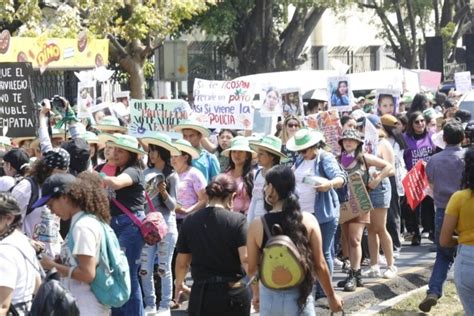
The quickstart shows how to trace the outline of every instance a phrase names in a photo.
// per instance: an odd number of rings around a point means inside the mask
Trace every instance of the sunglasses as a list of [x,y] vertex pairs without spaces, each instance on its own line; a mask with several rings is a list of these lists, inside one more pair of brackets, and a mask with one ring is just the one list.
[[420,124],[425,122],[425,120],[423,119],[419,120],[414,121],[415,124]]
[[301,126],[299,124],[289,123],[291,124],[287,124],[287,126],[290,128],[297,127]]

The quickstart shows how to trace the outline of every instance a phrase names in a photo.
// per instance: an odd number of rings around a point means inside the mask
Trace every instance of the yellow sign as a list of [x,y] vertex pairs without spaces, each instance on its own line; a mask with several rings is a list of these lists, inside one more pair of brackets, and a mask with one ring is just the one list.
[[9,31],[5,30],[0,33],[0,62],[31,62],[34,68],[43,71],[46,69],[74,69],[93,68],[101,66],[106,66],[108,62],[108,46],[109,44],[107,39],[89,39],[85,33],[80,34],[78,38],[72,39],[36,37],[38,38],[18,37],[11,37]]

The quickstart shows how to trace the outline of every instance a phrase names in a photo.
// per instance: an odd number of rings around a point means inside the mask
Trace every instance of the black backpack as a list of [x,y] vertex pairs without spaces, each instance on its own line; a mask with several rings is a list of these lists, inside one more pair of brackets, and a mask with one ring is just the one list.
[[30,214],[33,210],[32,206],[39,198],[40,188],[36,181],[31,177],[22,177],[24,178],[19,178],[15,184],[9,191],[11,193],[14,189],[22,180],[26,180],[30,183],[31,189],[31,193],[28,204],[27,205],[25,217]]

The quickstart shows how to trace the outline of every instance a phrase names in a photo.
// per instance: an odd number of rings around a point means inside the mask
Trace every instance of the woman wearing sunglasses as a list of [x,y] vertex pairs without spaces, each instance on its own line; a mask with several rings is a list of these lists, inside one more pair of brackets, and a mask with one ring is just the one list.
[[287,159],[285,159],[281,162],[284,164],[291,167],[296,162],[297,154],[298,153],[290,151],[287,147],[286,144],[290,138],[292,138],[299,129],[302,128],[302,123],[297,117],[293,115],[288,115],[285,119],[283,123],[282,130],[280,137],[283,145],[282,146],[281,153],[287,156]]
[[[435,146],[432,140],[432,133],[428,131],[424,117],[422,112],[416,111],[409,115],[406,133],[404,135],[404,139],[407,145],[404,151],[404,159],[407,170],[410,171],[416,164],[420,160],[428,162],[430,158],[435,152]],[[419,230],[420,214],[421,216],[421,222],[425,231],[433,235],[434,227],[434,208],[433,199],[428,196],[420,203],[415,212],[407,212],[406,224],[408,232],[413,233],[412,242],[414,246],[420,245],[421,241],[421,236]]]

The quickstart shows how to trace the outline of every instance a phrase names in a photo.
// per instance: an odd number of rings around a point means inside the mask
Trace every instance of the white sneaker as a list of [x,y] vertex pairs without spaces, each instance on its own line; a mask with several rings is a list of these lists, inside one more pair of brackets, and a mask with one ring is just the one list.
[[343,267],[343,262],[337,258],[334,258],[334,267],[341,268]]
[[144,314],[147,316],[151,316],[156,314],[157,310],[156,311],[156,307],[152,306],[146,306],[144,310]]
[[394,259],[398,259],[400,256],[400,250],[396,250],[394,251],[393,252],[393,257]]
[[385,256],[383,255],[379,255],[378,258],[378,265],[383,266],[387,266],[387,261]]
[[381,273],[379,265],[374,265],[369,268],[369,269],[362,272],[362,276],[365,277],[374,278],[378,278],[382,277],[382,273]]
[[156,315],[159,316],[171,316],[170,308],[168,308],[160,307],[158,310]]
[[391,265],[393,266],[387,267],[386,271],[384,271],[383,276],[386,279],[391,279],[395,277],[396,277],[398,270],[395,266]]

